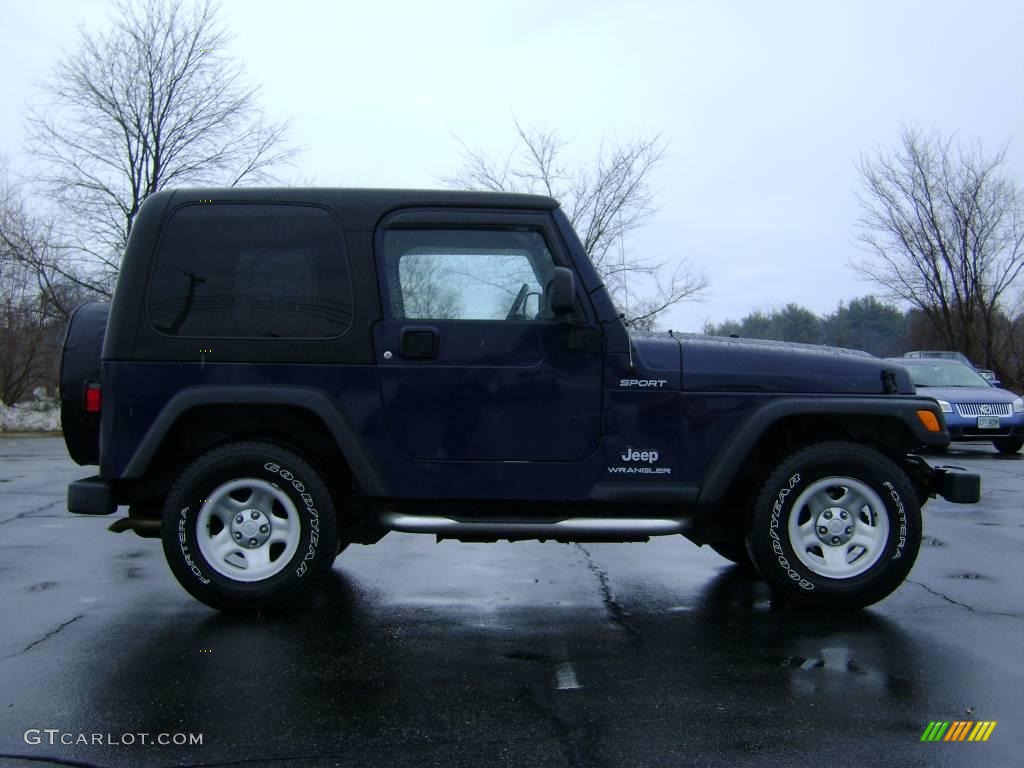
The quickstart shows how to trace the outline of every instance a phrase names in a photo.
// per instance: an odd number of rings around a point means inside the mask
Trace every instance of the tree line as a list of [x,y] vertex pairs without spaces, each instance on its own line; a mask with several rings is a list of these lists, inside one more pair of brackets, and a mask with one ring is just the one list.
[[866,296],[843,303],[832,313],[821,316],[798,304],[791,303],[777,309],[753,311],[739,321],[726,321],[720,324],[706,324],[703,332],[713,335],[772,340],[860,349],[884,357],[900,355],[909,350],[913,320],[912,313],[903,311],[872,296]]

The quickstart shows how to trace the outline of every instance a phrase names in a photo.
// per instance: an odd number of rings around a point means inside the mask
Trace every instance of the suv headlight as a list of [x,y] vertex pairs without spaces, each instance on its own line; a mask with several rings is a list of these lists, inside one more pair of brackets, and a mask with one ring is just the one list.
[[1024,399],[1020,398],[1016,398],[1013,402],[1013,411],[1016,413],[1024,413]]
[[938,399],[937,401],[943,413],[952,413],[952,408],[949,402],[944,400]]

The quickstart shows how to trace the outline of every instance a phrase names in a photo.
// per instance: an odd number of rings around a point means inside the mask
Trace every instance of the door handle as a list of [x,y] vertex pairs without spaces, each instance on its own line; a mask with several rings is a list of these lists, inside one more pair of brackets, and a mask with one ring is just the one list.
[[431,359],[436,358],[438,354],[440,337],[436,329],[425,327],[410,327],[402,329],[400,337],[400,352],[404,358]]

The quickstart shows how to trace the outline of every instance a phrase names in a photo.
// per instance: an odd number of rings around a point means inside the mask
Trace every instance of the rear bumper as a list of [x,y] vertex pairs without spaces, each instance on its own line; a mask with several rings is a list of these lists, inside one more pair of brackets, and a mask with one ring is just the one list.
[[99,479],[98,475],[73,482],[68,487],[68,511],[75,514],[96,515],[107,515],[113,513],[117,507],[113,487],[109,482]]

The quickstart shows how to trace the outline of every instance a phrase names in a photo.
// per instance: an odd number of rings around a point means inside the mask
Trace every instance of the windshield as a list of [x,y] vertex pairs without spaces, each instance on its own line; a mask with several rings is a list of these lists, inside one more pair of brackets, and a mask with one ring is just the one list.
[[969,365],[968,359],[961,353],[953,351],[915,351],[906,353],[903,357],[921,359],[946,359],[957,360]]
[[919,362],[911,362],[907,361],[903,363],[908,370],[915,385],[919,387],[990,387],[989,383],[973,369],[963,364],[930,364],[923,360]]

